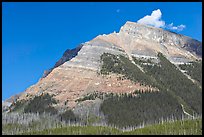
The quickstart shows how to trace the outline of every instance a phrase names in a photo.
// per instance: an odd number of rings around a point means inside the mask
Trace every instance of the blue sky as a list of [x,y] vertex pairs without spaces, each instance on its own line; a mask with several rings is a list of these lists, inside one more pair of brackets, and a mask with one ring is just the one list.
[[175,27],[182,24],[186,27],[178,33],[192,37],[202,42],[202,2],[197,3],[188,2],[177,3],[166,2],[162,3],[156,2],[152,3],[148,2],[144,3],[140,2],[114,2],[110,3],[102,2],[92,2],[78,3],[80,2],[73,3],[69,2],[65,3],[56,3],[58,2],[50,3],[46,2],[34,3],[30,2],[16,3],[11,2],[7,3],[3,2],[2,5],[2,92],[2,99],[4,100],[15,94],[23,91],[30,86],[36,83],[42,75],[45,70],[51,68],[62,55],[66,49],[75,47],[81,43],[88,41],[100,34],[108,34],[114,31],[118,32],[121,26],[125,24],[126,21],[131,21],[136,22],[147,15],[151,15],[152,11],[159,9],[162,14],[161,19],[168,25],[172,23]]

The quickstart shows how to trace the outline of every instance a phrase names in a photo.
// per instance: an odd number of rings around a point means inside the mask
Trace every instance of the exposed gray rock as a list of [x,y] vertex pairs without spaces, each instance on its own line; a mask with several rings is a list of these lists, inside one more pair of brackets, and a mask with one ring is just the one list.
[[80,44],[79,46],[75,48],[70,50],[71,49],[67,49],[64,53],[62,57],[61,59],[60,57],[60,60],[56,62],[56,63],[53,68],[49,69],[50,70],[45,70],[43,75],[42,78],[46,77],[53,69],[61,65],[65,62],[70,60],[76,56],[77,56],[78,53],[81,49],[83,45],[84,44]]
[[80,45],[74,49],[65,51],[61,59],[56,63],[54,67],[48,70],[44,73],[43,77],[45,77],[56,67],[60,66],[64,68],[69,67],[76,67],[80,68],[89,69],[95,71],[99,70],[100,66],[100,56],[104,53],[121,54],[130,58],[130,60],[132,55],[138,58],[150,58],[157,59],[157,52],[162,52],[172,63],[177,64],[189,62],[193,60],[200,59],[202,56],[202,43],[189,37],[188,37],[158,28],[153,27],[128,21],[125,25],[121,27],[119,33],[112,33],[108,35],[100,35],[94,39],[88,42],[84,43]]
[[[202,43],[197,40],[191,38],[177,33],[164,30],[164,29],[152,27],[147,25],[140,24],[127,21],[125,25],[121,27],[119,34],[122,33],[128,34],[130,36],[134,39],[145,41],[143,42],[148,41],[152,42],[152,44],[156,43],[161,44],[161,47],[159,48],[168,48],[169,46],[173,46],[178,48],[179,49],[186,50],[200,57],[202,57]],[[151,46],[151,44],[150,44],[146,46]]]
[[[37,95],[43,92],[47,92],[59,94],[59,98],[63,100],[69,98],[73,97],[77,97],[76,93],[81,95],[83,95],[82,93],[86,91],[91,91],[88,89],[94,89],[94,77],[98,78],[97,72],[100,70],[101,63],[100,58],[103,53],[109,53],[117,55],[119,54],[123,55],[127,57],[131,60],[133,56],[137,58],[144,59],[151,59],[155,62],[158,62],[157,56],[158,52],[163,53],[172,63],[177,64],[181,64],[197,60],[198,59],[202,59],[202,43],[189,37],[178,34],[161,29],[128,21],[125,25],[121,27],[119,33],[113,33],[106,35],[100,35],[92,40],[82,44],[75,48],[70,50],[69,49],[65,51],[61,59],[57,61],[53,68],[46,71],[43,76],[44,80],[40,81],[34,86],[29,88],[27,92]],[[74,94],[70,93],[68,97],[66,96],[67,92],[71,92],[72,91],[76,92]],[[12,99],[12,97],[9,102],[13,102],[16,98]],[[26,99],[26,93],[21,97]],[[103,81],[105,79],[101,78],[99,80]],[[82,85],[76,85],[77,82]]]
[[2,101],[2,112],[7,111],[11,105],[13,103],[6,101]]
[[85,43],[82,49],[78,52],[78,56],[77,56],[69,61],[68,61],[62,66],[67,67],[79,67],[87,69],[89,69],[97,71],[100,67],[100,56],[104,53],[110,53],[118,55],[116,54],[121,54],[125,56],[127,56],[125,52],[120,48],[115,46],[112,44],[102,40],[96,40],[98,41],[94,41],[86,43]]

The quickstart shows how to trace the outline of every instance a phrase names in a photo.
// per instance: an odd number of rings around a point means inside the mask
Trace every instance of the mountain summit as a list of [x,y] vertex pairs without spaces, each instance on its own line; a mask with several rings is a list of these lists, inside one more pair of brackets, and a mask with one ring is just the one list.
[[[119,33],[115,32],[107,35],[103,34],[98,36],[92,40],[88,42],[82,44],[74,49],[66,51],[63,56],[56,64],[54,67],[55,68],[64,63],[67,62],[66,64],[71,66],[76,65],[79,67],[89,68],[95,70],[99,69],[99,63],[98,61],[101,54],[105,52],[109,52],[115,54],[124,54],[128,55],[131,60],[131,56],[142,58],[140,57],[149,58],[156,58],[158,52],[163,53],[172,63],[176,64],[180,64],[188,62],[202,59],[202,43],[192,38],[164,30],[160,28],[157,28],[146,25],[140,24],[133,22],[127,21],[120,29]],[[47,76],[47,71],[46,71],[43,77]],[[76,56],[78,53],[79,52],[79,56]],[[72,60],[69,59],[73,58]]]
[[[143,93],[149,93],[151,96],[144,94],[145,98],[139,101],[147,101],[140,104],[146,104],[145,108],[149,108],[146,102],[151,101],[150,104],[156,104],[152,108],[154,108],[155,114],[165,111],[165,116],[173,114],[177,115],[186,112],[190,115],[194,113],[202,113],[202,103],[201,81],[202,79],[198,73],[202,73],[201,71],[195,70],[201,67],[194,67],[202,62],[202,43],[189,37],[178,34],[161,29],[128,21],[123,25],[118,33],[115,32],[107,35],[100,35],[90,41],[81,44],[73,50],[66,50],[62,57],[54,66],[54,67],[46,71],[40,80],[34,85],[28,88],[18,96],[16,96],[12,103],[24,100],[25,101],[31,100],[37,96],[41,96],[47,93],[51,95],[58,102],[53,107],[59,110],[62,109],[69,109],[73,110],[75,114],[81,114],[86,110],[92,111],[92,113],[97,114],[102,110],[105,115],[107,111],[100,105],[104,103],[104,97],[111,95],[115,95],[130,94],[134,97],[143,96]],[[143,109],[138,115],[141,115],[149,109]],[[171,106],[172,111],[162,110]],[[160,103],[166,104],[167,105],[162,107]],[[147,114],[147,119],[151,119]],[[115,105],[111,107],[117,108]],[[137,99],[132,101],[137,101]]]

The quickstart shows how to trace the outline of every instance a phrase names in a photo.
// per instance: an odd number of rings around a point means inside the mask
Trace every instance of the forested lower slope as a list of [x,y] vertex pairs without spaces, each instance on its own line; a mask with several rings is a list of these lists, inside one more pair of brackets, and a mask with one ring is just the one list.
[[[128,58],[120,55],[115,55],[107,53],[104,53],[101,57],[103,64],[101,68],[101,74],[106,74],[112,73],[123,74],[125,78],[127,78],[135,82],[140,82],[143,84],[151,85],[158,88],[160,92],[144,92],[138,91],[136,96],[117,96],[105,99],[101,106],[101,110],[105,115],[109,124],[114,124],[121,127],[131,125],[137,125],[143,122],[150,123],[154,121],[171,116],[180,119],[184,113],[184,115],[192,116],[194,114],[202,114],[202,90],[194,83],[189,79],[174,65],[161,53],[158,54],[159,63],[152,62],[151,59],[145,60],[139,60],[133,57],[135,64],[131,62]],[[143,71],[137,66],[138,65],[142,67]]]
[[[121,80],[128,79],[136,83],[158,89],[158,90],[135,90],[134,92],[122,94],[112,93],[105,94],[101,92],[95,92],[86,95],[76,100],[76,103],[82,103],[85,101],[93,101],[98,99],[102,102],[99,107],[99,116],[94,115],[87,113],[84,117],[80,117],[74,113],[74,111],[70,109],[61,109],[57,108],[58,101],[54,99],[52,95],[46,94],[42,94],[29,99],[30,100],[21,100],[13,103],[9,109],[10,112],[5,114],[2,120],[4,121],[2,131],[6,134],[18,134],[22,133],[35,134],[105,134],[123,134],[123,132],[115,129],[111,129],[107,127],[91,127],[91,125],[97,124],[108,125],[112,127],[123,128],[132,127],[134,128],[143,125],[147,125],[156,124],[166,119],[170,119],[179,120],[183,118],[193,118],[198,115],[202,115],[202,86],[195,83],[180,71],[180,69],[188,71],[185,72],[198,82],[203,79],[198,74],[202,74],[201,68],[195,68],[196,65],[186,66],[181,65],[178,67],[173,64],[161,53],[158,54],[158,63],[150,59],[140,59],[133,57],[132,61],[126,57],[121,55],[115,55],[108,53],[104,53],[101,57],[101,62],[102,64],[99,75],[110,75],[113,73],[122,75]],[[192,131],[188,131],[179,129],[179,132],[175,132],[173,127],[166,125],[165,133],[157,131],[157,128],[163,130],[163,128],[159,126],[146,128],[132,132],[126,134],[141,134],[145,133],[150,134],[200,134],[200,129],[198,129],[196,124],[196,131],[193,131],[194,127],[191,128]],[[74,123],[76,125],[84,125],[77,127],[70,127],[70,123]],[[200,62],[196,62],[198,67],[202,67]],[[12,114],[14,111],[15,115]],[[188,126],[184,128],[189,128]]]

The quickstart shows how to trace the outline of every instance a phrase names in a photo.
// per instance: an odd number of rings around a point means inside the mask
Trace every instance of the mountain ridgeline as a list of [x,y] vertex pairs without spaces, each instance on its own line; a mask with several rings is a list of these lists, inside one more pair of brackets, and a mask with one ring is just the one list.
[[158,123],[165,119],[169,119],[180,120],[186,118],[194,118],[202,115],[202,43],[189,37],[174,33],[165,30],[127,21],[121,28],[119,32],[106,35],[100,35],[90,41],[81,44],[74,49],[66,51],[61,58],[52,68],[45,72],[41,79],[34,85],[28,88],[23,92],[17,96],[15,96],[15,100],[9,99],[3,103],[3,113],[8,114],[5,119],[7,119],[9,114],[15,113],[19,115],[21,114],[28,115],[32,114],[41,115],[44,120],[47,114],[56,124],[79,123],[82,125],[95,125],[93,124],[111,125],[118,128],[133,127]]

